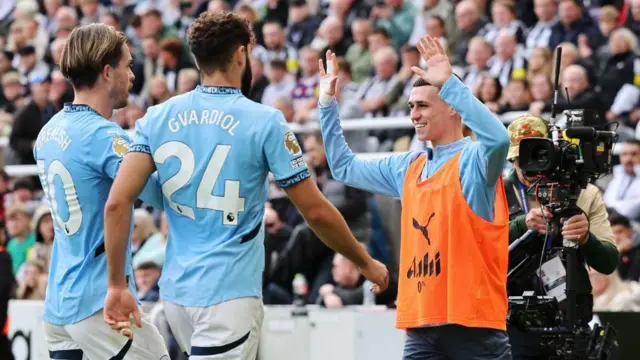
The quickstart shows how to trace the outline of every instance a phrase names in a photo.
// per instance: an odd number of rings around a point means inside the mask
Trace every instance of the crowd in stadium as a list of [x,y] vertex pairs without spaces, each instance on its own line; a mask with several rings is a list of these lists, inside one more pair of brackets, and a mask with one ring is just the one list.
[[[128,107],[115,111],[112,120],[130,131],[147,108],[194,89],[200,76],[186,43],[186,29],[202,11],[233,11],[251,23],[257,40],[251,52],[252,88],[250,99],[280,109],[288,122],[304,124],[318,122],[319,62],[329,49],[339,56],[338,100],[341,120],[408,116],[408,95],[417,76],[410,67],[425,66],[415,45],[424,33],[433,36],[447,49],[455,72],[477,97],[507,125],[516,113],[548,116],[553,98],[553,71],[556,60],[560,62],[558,110],[590,108],[602,112],[601,125],[617,121],[618,142],[613,174],[598,182],[621,257],[618,270],[611,275],[591,274],[596,306],[603,310],[640,311],[640,118],[640,0],[492,0],[288,0],[190,0],[2,0],[0,6],[0,132],[9,141],[3,150],[5,166],[34,164],[33,147],[41,127],[73,97],[73,90],[57,66],[66,40],[74,26],[102,22],[124,32],[129,39],[135,78]],[[273,182],[271,200],[265,205],[266,261],[263,290],[265,304],[289,304],[293,301],[292,282],[296,274],[304,274],[310,286],[307,302],[333,308],[363,303],[363,279],[356,266],[329,249],[314,235],[281,190]],[[0,179],[0,245],[8,249],[17,286],[11,296],[18,299],[44,299],[48,266],[53,237],[53,221],[36,176],[13,178],[2,172]],[[397,207],[379,204],[384,200],[335,181],[328,167],[321,135],[311,133],[299,138],[319,188],[344,216],[354,234],[376,257],[397,266],[392,244],[397,235],[388,220],[398,217]],[[139,203],[132,238],[134,267],[139,301],[159,301],[157,283],[163,263],[167,227],[165,215]],[[353,152],[395,152],[425,149],[429,144],[416,140],[413,129],[379,129],[371,128],[345,133]],[[393,280],[391,290],[377,297],[376,303],[393,306],[395,299]],[[554,48],[562,46],[562,59],[554,59]],[[1,273],[0,282],[13,282],[9,273]]]

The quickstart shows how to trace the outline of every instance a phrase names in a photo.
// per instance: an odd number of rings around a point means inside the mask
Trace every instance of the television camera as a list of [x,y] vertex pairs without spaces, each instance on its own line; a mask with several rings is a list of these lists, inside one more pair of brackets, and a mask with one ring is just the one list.
[[[602,122],[600,112],[588,109],[565,110],[566,125],[563,130],[556,122],[556,114],[561,47],[556,47],[555,89],[549,125],[550,138],[533,137],[522,139],[519,145],[519,165],[525,176],[535,179],[527,192],[535,197],[539,204],[546,207],[552,215],[551,225],[558,230],[561,225],[559,220],[583,213],[576,204],[580,192],[591,182],[611,171],[612,148],[616,138],[616,132],[597,128]],[[553,250],[550,239],[545,239],[541,255],[530,254],[531,247],[522,246],[536,233],[532,229],[510,245],[508,252],[521,260],[510,269],[507,281],[512,282],[521,276],[531,276],[536,266],[542,267],[542,260],[545,254],[562,253],[566,258],[566,272],[565,305],[561,308],[555,296],[535,296],[533,291],[527,291],[521,296],[513,296],[509,298],[508,322],[523,331],[538,333],[544,346],[556,349],[557,359],[607,359],[615,343],[615,331],[609,324],[602,327],[597,325],[592,329],[579,324],[576,318],[576,289],[578,260],[577,255],[577,244],[566,239],[562,240],[562,247]]]

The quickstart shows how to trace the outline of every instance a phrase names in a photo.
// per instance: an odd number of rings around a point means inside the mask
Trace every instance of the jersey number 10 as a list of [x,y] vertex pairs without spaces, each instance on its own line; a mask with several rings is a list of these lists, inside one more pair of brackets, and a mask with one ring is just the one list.
[[[240,181],[232,180],[225,180],[225,188],[223,196],[212,195],[214,187],[219,177],[224,163],[231,149],[231,145],[217,145],[196,190],[196,207],[200,209],[218,210],[223,212],[223,225],[238,225],[238,213],[245,209],[245,198],[240,197]],[[162,164],[171,157],[177,157],[181,164],[179,171],[162,185],[162,191],[171,208],[179,214],[195,220],[195,213],[192,207],[174,202],[171,198],[173,194],[188,183],[195,171],[195,158],[192,149],[184,143],[176,141],[170,141],[159,146],[153,155],[155,163]]]
[[[70,173],[61,161],[57,160],[53,161],[49,166],[48,170],[45,174],[45,164],[43,160],[37,160],[37,165],[40,179],[43,186],[43,190],[48,201],[53,217],[57,223],[63,230],[67,236],[73,236],[80,228],[83,217],[81,208],[73,179]],[[67,221],[63,221],[58,212],[58,204],[55,197],[55,191],[54,180],[56,176],[59,176],[63,185],[64,192],[64,196],[67,206],[69,214]]]

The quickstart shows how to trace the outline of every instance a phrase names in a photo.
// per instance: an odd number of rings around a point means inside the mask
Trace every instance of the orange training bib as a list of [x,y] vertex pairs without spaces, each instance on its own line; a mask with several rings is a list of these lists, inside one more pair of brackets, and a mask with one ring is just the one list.
[[479,327],[505,330],[507,310],[506,278],[508,266],[508,209],[502,177],[496,185],[496,193],[494,223],[490,223],[475,214],[464,198],[459,177],[459,152],[439,169],[434,175],[424,181],[420,181],[420,175],[426,163],[426,156],[422,155],[411,164],[405,176],[402,200],[401,252],[396,326],[401,329],[442,324],[457,324],[469,327]]

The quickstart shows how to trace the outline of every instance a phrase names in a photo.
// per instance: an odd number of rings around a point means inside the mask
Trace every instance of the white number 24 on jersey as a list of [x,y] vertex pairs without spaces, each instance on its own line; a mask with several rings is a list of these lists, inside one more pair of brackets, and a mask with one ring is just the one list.
[[[196,192],[196,208],[223,211],[223,225],[238,225],[238,212],[245,210],[245,198],[239,196],[240,182],[235,180],[225,180],[224,196],[212,196],[213,189],[218,179],[225,161],[231,149],[231,145],[217,145],[203,175]],[[188,183],[195,171],[195,158],[192,149],[184,143],[176,141],[171,141],[161,145],[153,155],[155,163],[162,164],[171,157],[177,157],[181,163],[179,171],[162,185],[162,191],[172,209],[182,215],[195,220],[195,213],[192,207],[174,202],[170,197],[178,190]]]

